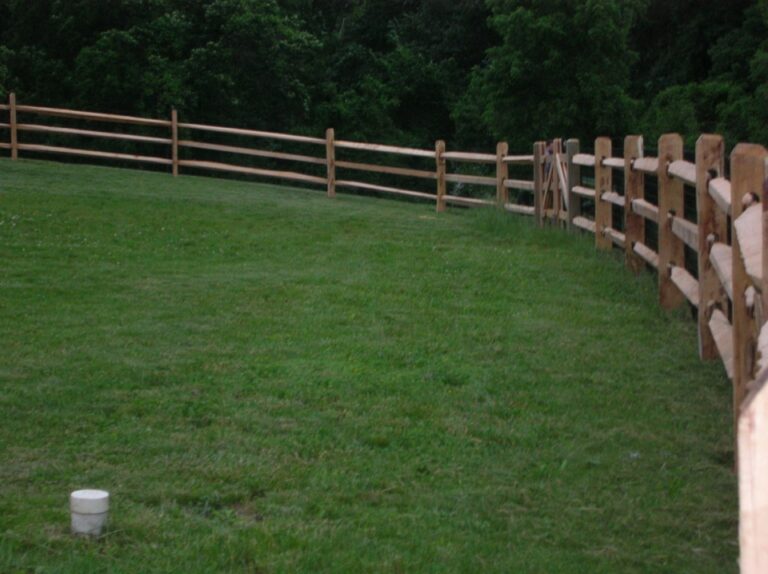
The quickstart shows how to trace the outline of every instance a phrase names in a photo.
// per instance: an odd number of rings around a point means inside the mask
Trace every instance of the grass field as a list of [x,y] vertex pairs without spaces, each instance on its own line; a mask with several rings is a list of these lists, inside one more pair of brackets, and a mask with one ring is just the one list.
[[[737,571],[737,509],[733,462],[729,385],[719,364],[698,362],[694,324],[686,312],[666,314],[656,306],[654,277],[629,275],[616,256],[596,254],[589,238],[533,228],[532,221],[488,210],[454,211],[436,217],[433,206],[351,196],[329,200],[321,193],[242,182],[40,162],[0,161],[0,572],[624,572],[717,573]],[[85,487],[109,489],[113,497],[108,534],[96,542],[69,536],[68,492]]]

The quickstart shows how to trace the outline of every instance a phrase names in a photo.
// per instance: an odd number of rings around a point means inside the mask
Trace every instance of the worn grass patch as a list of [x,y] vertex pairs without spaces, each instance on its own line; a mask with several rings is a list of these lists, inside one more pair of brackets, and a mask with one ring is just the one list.
[[[348,196],[329,200],[320,193],[241,182],[29,161],[0,162],[0,572],[719,572],[736,571],[736,507],[728,383],[719,364],[697,360],[694,325],[684,312],[667,315],[656,306],[653,277],[628,275],[616,257],[596,254],[588,239],[533,227],[530,221],[486,210],[434,215],[432,206]],[[68,533],[68,492],[83,487],[107,488],[113,495],[110,530],[97,542],[72,539]]]

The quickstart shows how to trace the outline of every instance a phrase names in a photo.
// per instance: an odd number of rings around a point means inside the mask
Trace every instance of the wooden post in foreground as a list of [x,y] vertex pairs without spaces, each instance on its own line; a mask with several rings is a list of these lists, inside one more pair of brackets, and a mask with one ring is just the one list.
[[178,139],[178,115],[176,109],[172,109],[171,116],[171,128],[172,150],[172,173],[174,177],[177,177],[179,173],[179,162]]
[[436,211],[439,213],[445,211],[446,205],[444,197],[446,194],[446,161],[444,155],[446,148],[445,140],[437,140],[435,144],[436,178]]
[[335,132],[334,128],[328,128],[326,131],[326,154],[327,176],[327,196],[332,199],[336,194],[336,172],[335,149]]
[[644,269],[646,263],[634,251],[635,242],[645,243],[645,219],[641,216],[634,213],[632,205],[633,199],[644,199],[644,174],[633,169],[633,161],[644,156],[644,144],[642,136],[631,135],[626,137],[624,143],[625,205],[624,209],[625,219],[625,261],[628,268],[636,274]]
[[708,190],[710,178],[724,175],[724,144],[722,136],[712,135],[701,135],[697,141],[696,148],[696,182],[698,241],[698,270],[699,292],[698,321],[699,353],[701,360],[716,359],[719,354],[709,324],[713,309],[718,308],[727,316],[728,312],[728,297],[710,259],[710,249],[715,242],[728,244],[727,214],[716,205]]
[[16,99],[16,95],[12,92],[9,97],[9,111],[11,159],[15,161],[18,157],[18,144],[17,121]]
[[538,226],[543,226],[544,208],[543,204],[544,194],[544,170],[545,152],[546,142],[536,142],[533,147],[533,159],[534,205],[534,216]]
[[570,139],[566,141],[566,151],[568,171],[567,202],[568,207],[567,216],[567,225],[568,229],[574,229],[573,223],[573,218],[581,215],[581,202],[579,197],[572,192],[573,186],[580,186],[581,176],[581,171],[580,166],[575,164],[573,161],[574,156],[578,154],[580,150],[580,144],[578,139]]
[[[761,197],[766,174],[765,160],[768,155],[762,146],[750,144],[738,144],[731,154],[731,206],[734,228],[732,236],[733,334],[733,385],[734,417],[736,421],[747,391],[746,386],[754,376],[756,361],[757,330],[761,327],[756,325],[755,308],[747,306],[746,293],[752,283],[744,264],[743,255],[749,254],[740,241],[735,228],[737,221],[746,210],[745,203],[754,203]],[[743,236],[758,234],[764,229],[758,224],[759,218],[751,228],[742,227]]]
[[682,305],[685,301],[685,297],[671,280],[669,265],[684,266],[684,243],[672,233],[670,214],[683,216],[684,206],[683,182],[669,175],[667,166],[672,162],[683,158],[683,142],[680,134],[665,134],[658,139],[658,265],[659,299],[660,305],[665,309],[671,309]]
[[604,137],[598,137],[595,142],[594,160],[595,184],[595,245],[598,250],[610,250],[613,244],[610,238],[604,234],[606,229],[612,228],[612,204],[601,199],[602,193],[612,192],[612,168],[602,164],[605,158],[611,157],[612,147],[610,138]]
[[496,199],[498,207],[503,208],[506,203],[508,203],[508,191],[505,186],[505,182],[508,177],[508,165],[504,162],[504,158],[508,153],[508,144],[505,142],[498,142],[496,150]]

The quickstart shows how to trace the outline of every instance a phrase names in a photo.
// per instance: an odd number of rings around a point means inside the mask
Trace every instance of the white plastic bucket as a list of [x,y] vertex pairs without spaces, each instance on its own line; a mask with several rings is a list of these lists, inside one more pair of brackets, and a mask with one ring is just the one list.
[[70,496],[71,523],[72,533],[76,535],[99,536],[106,525],[109,507],[109,493],[102,490],[85,489],[72,492]]

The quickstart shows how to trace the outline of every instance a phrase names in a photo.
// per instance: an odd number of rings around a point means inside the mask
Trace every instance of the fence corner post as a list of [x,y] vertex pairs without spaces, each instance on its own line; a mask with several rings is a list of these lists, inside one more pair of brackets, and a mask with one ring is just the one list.
[[436,211],[439,213],[445,211],[446,207],[445,199],[446,191],[446,161],[444,156],[446,149],[446,145],[444,140],[437,140],[435,144],[436,176],[436,181],[437,185],[436,192]]
[[604,165],[604,160],[612,155],[612,145],[609,137],[600,137],[595,140],[594,159],[595,195],[595,247],[600,250],[612,250],[612,241],[606,234],[607,230],[612,229],[612,204],[602,199],[602,194],[612,192],[612,167]]
[[508,154],[509,147],[507,142],[498,142],[496,148],[496,198],[497,206],[503,209],[508,202],[508,191],[506,187],[506,182],[509,173],[508,164],[503,160]]
[[644,173],[634,169],[634,160],[644,157],[644,144],[643,137],[639,135],[630,135],[625,137],[624,144],[624,190],[625,204],[624,208],[625,228],[625,264],[633,273],[638,274],[645,268],[645,262],[634,250],[634,244],[639,243],[646,244],[645,231],[645,220],[642,216],[635,213],[632,201],[644,199],[645,191],[645,180]]
[[16,100],[16,94],[12,91],[9,96],[9,113],[10,135],[11,157],[12,160],[18,160],[18,136]]
[[727,295],[710,259],[710,250],[715,242],[728,244],[727,214],[718,208],[709,192],[709,180],[724,174],[724,143],[722,137],[704,134],[697,139],[695,154],[698,243],[698,270],[699,292],[698,323],[699,355],[702,360],[715,359],[719,354],[708,323],[714,308],[718,308],[727,315],[728,309],[728,300]]
[[533,144],[533,158],[534,206],[534,215],[537,225],[541,227],[543,225],[544,209],[543,203],[544,195],[544,168],[545,152],[546,142],[540,141]]
[[177,111],[174,107],[171,112],[171,123],[172,157],[172,173],[174,177],[177,177],[179,173],[179,156],[178,133],[178,115]]
[[327,128],[326,133],[326,155],[327,177],[327,197],[332,198],[336,197],[336,171],[335,148],[335,132],[334,128]]
[[581,176],[580,166],[575,164],[573,160],[580,150],[580,143],[578,139],[571,138],[566,141],[567,180],[567,228],[570,230],[574,229],[573,222],[573,218],[581,215],[581,202],[579,197],[572,192],[574,186],[580,186]]

